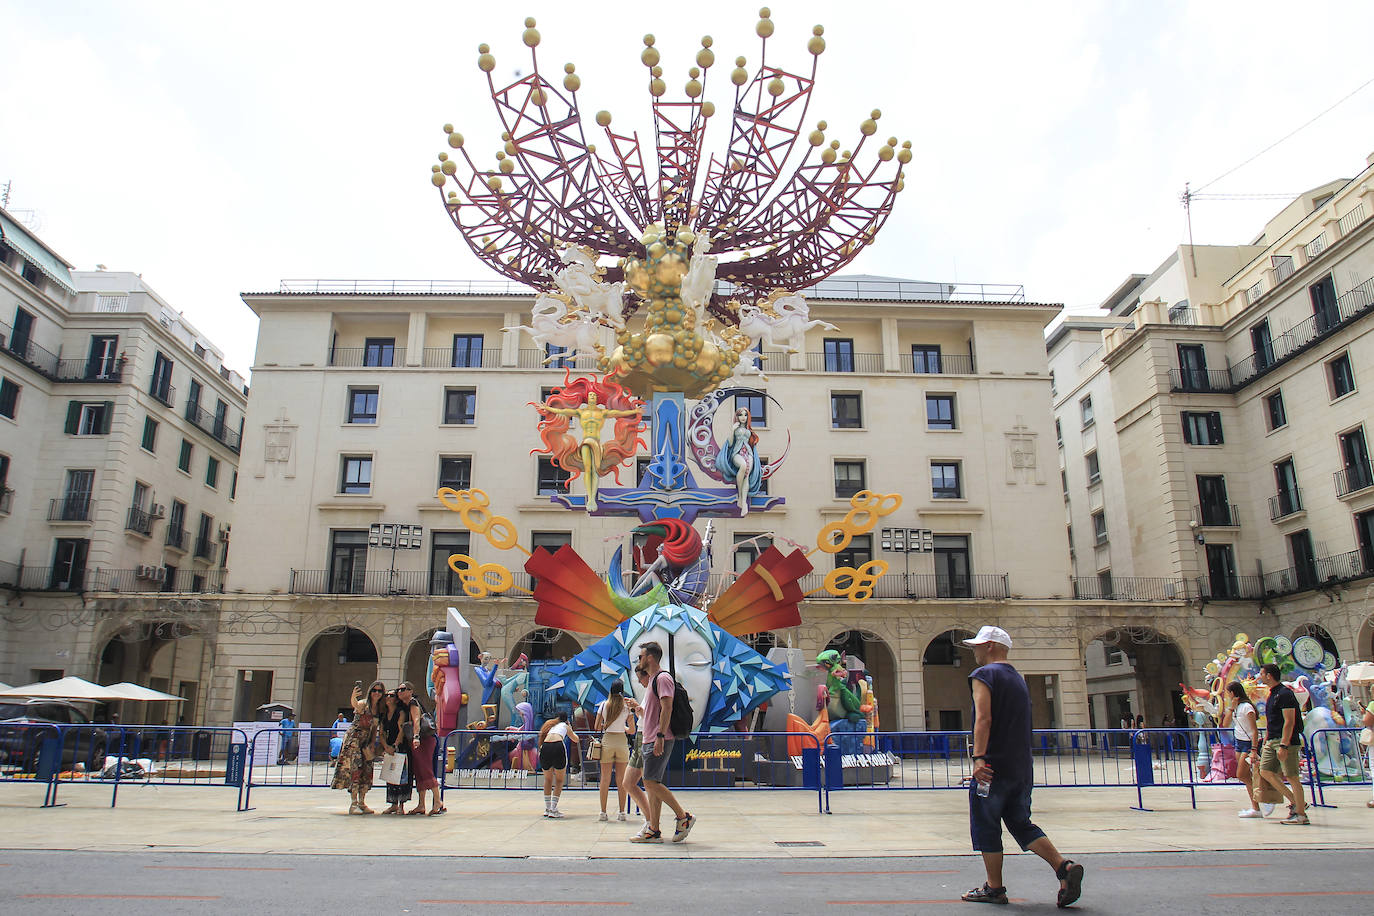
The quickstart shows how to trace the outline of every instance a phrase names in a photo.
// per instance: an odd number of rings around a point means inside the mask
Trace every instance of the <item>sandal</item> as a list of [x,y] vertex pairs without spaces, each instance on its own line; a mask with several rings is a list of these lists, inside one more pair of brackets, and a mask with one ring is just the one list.
[[1066,858],[1056,870],[1056,877],[1066,882],[1066,886],[1060,888],[1057,897],[1057,907],[1064,908],[1069,906],[1078,900],[1081,894],[1084,871],[1083,866]]
[[979,887],[974,888],[964,893],[960,899],[965,902],[989,903],[994,904],[1008,904],[1009,900],[1007,896],[1005,887],[993,888],[986,882]]
[[427,813],[425,809],[417,806],[417,807],[409,811],[405,812],[406,815],[424,815]]
[[438,808],[430,811],[428,816],[436,816],[444,814],[447,810],[446,806],[442,806]]

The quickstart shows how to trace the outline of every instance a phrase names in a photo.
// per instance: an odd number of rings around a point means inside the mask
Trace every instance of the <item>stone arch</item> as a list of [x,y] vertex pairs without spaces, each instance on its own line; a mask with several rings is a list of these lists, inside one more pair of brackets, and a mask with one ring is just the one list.
[[1359,629],[1356,639],[1355,647],[1356,653],[1356,660],[1374,660],[1374,615],[1370,615],[1364,622]]
[[1337,643],[1326,629],[1318,624],[1308,622],[1296,627],[1290,636],[1290,640],[1294,641],[1305,636],[1310,636],[1316,639],[1322,646],[1325,651],[1333,655],[1339,665],[1342,656]]
[[96,640],[95,675],[97,682],[105,685],[126,682],[185,697],[185,702],[177,703],[173,701],[111,703],[96,714],[100,719],[117,713],[122,724],[196,724],[199,720],[203,697],[202,684],[213,649],[211,639],[199,623],[182,620],[152,619],[125,623],[110,630],[103,640]]
[[924,699],[926,730],[961,731],[971,728],[970,712],[971,704],[967,675],[974,669],[974,656],[972,650],[960,642],[975,635],[969,630],[957,628],[944,631],[933,638],[924,648],[922,659],[922,695]]
[[378,643],[367,631],[353,626],[340,625],[323,629],[312,638],[302,655],[301,685],[295,710],[299,722],[325,727],[334,720],[339,711],[348,711],[350,692],[355,681],[361,681],[365,686],[378,678],[380,669]]
[[1133,718],[1144,715],[1147,727],[1159,727],[1166,714],[1177,722],[1186,716],[1178,683],[1187,682],[1184,650],[1173,638],[1150,626],[1122,625],[1099,630],[1087,643],[1084,654],[1090,724],[1095,728],[1119,728],[1123,716],[1128,714]]
[[504,664],[511,665],[523,653],[531,660],[560,659],[568,659],[581,652],[583,647],[577,639],[568,632],[554,628],[546,627],[530,631],[516,641],[507,656]]
[[866,672],[873,677],[874,691],[878,702],[879,730],[893,731],[900,730],[901,716],[898,700],[898,672],[895,654],[885,639],[872,631],[861,629],[843,630],[830,638],[825,647],[859,659],[863,662]]

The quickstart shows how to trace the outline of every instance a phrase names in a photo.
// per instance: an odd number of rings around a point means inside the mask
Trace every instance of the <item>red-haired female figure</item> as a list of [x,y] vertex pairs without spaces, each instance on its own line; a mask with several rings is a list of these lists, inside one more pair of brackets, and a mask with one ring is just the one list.
[[[587,510],[591,512],[597,509],[597,486],[599,477],[609,472],[614,473],[619,483],[619,466],[645,444],[638,436],[644,404],[615,382],[588,377],[569,380],[545,402],[533,404],[541,413],[539,432],[545,447],[531,451],[551,455],[555,464],[569,471],[573,478],[586,472]],[[602,444],[601,431],[607,417],[615,420],[613,438]],[[573,416],[578,419],[581,429],[580,440],[569,433]]]

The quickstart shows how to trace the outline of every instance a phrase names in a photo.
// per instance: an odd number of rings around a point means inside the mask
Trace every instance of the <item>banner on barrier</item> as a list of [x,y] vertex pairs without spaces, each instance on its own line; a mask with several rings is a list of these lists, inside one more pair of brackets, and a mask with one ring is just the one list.
[[248,745],[244,744],[233,744],[229,747],[226,761],[225,780],[226,785],[241,787],[243,784]]

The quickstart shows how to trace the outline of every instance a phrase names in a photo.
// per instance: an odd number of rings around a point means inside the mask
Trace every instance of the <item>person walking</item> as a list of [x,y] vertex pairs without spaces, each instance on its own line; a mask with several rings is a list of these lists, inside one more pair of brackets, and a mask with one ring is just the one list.
[[1225,687],[1230,699],[1223,717],[1222,727],[1232,727],[1237,763],[1237,776],[1245,786],[1250,803],[1248,808],[1239,813],[1240,818],[1258,818],[1263,816],[1253,783],[1252,772],[1258,765],[1259,751],[1257,713],[1242,684],[1233,680]]
[[971,753],[974,770],[969,792],[970,822],[973,849],[981,854],[987,878],[983,884],[961,895],[964,902],[1005,904],[1009,901],[1003,879],[1002,823],[1024,850],[1033,852],[1053,868],[1060,883],[1056,906],[1066,907],[1080,899],[1084,866],[1063,857],[1043,831],[1030,820],[1033,780],[1031,702],[1026,681],[1006,659],[1013,643],[1007,631],[995,626],[983,626],[975,637],[962,641],[973,650],[977,667],[970,675],[974,720]]
[[[1374,731],[1374,701],[1370,701],[1364,709],[1362,719],[1362,737],[1367,733]],[[1374,741],[1366,746],[1366,750],[1369,776],[1374,777]],[[1367,808],[1374,809],[1374,797],[1366,802]],[[1372,792],[1374,792],[1374,778],[1371,783]]]
[[[618,776],[623,777],[629,761],[629,733],[633,720],[632,714],[625,702],[623,681],[617,680],[610,685],[608,698],[599,705],[593,730],[601,734],[601,753],[599,761],[599,786],[600,812],[598,820],[603,822],[608,820],[607,803],[611,780]],[[618,810],[617,821],[626,821],[626,788],[617,780]]]
[[[633,718],[627,724],[627,730],[631,731],[629,760],[621,780],[621,787],[635,803],[644,819],[640,832],[649,829],[649,801],[640,783],[644,766],[642,736],[639,731],[638,720],[643,719],[643,710],[632,696],[626,696],[625,702]],[[641,689],[647,688],[649,683],[647,670],[637,663],[633,671]]]
[[566,712],[558,712],[555,717],[545,722],[540,731],[538,739],[540,768],[543,772],[543,790],[545,806],[544,817],[560,819],[566,816],[557,808],[566,779],[568,763],[568,750],[564,740],[571,740],[575,753],[580,753],[580,739],[576,732],[568,725]]
[[629,839],[639,843],[661,843],[660,816],[664,803],[674,811],[676,828],[673,837],[675,843],[683,842],[696,822],[696,818],[682,807],[665,784],[667,766],[676,736],[671,733],[670,723],[676,685],[673,676],[661,668],[662,648],[656,641],[641,645],[639,666],[644,668],[649,681],[643,708],[641,738],[644,754],[643,778],[649,802],[648,827]]
[[[1309,825],[1300,769],[1301,737],[1304,729],[1299,703],[1293,691],[1281,681],[1281,670],[1274,662],[1261,665],[1260,682],[1270,689],[1266,705],[1266,737],[1260,759],[1260,771],[1263,779],[1286,799],[1290,804],[1289,817],[1280,822],[1287,825]],[[1289,785],[1283,781],[1286,775]]]
[[354,686],[351,697],[355,717],[345,736],[339,755],[331,785],[335,789],[349,789],[351,799],[349,814],[371,814],[376,813],[365,805],[365,796],[372,784],[380,718],[384,708],[385,686],[379,679],[373,682],[366,696],[363,696],[361,685]]
[[291,711],[287,709],[279,723],[280,735],[280,742],[277,762],[277,766],[284,766],[297,756],[291,752],[292,742],[295,736],[296,726]]

